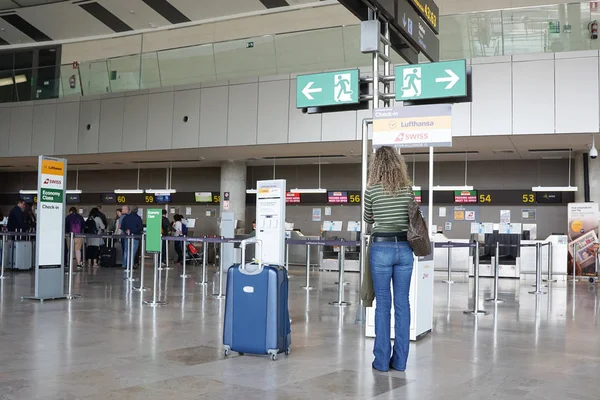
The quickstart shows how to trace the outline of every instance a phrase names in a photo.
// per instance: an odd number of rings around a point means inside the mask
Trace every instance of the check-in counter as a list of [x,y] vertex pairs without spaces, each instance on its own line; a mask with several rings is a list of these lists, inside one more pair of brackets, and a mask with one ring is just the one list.
[[[551,252],[547,246],[542,247],[542,275],[546,278],[550,261],[554,279],[566,280],[567,273],[568,251],[568,240],[566,235],[551,235],[545,240],[522,240],[521,244],[526,246],[521,246],[520,269],[521,276],[525,279],[525,275],[535,275],[536,271],[536,248],[534,247],[536,243],[551,243],[552,247]],[[551,253],[551,258],[549,259],[549,253]]]
[[[434,238],[436,245],[434,251],[434,261],[435,271],[448,271],[448,261],[450,260],[452,272],[469,272],[469,264],[472,259],[470,256],[470,247],[454,247],[450,244],[444,247],[444,243],[463,243],[468,244],[470,239],[449,239],[443,234],[437,233]],[[443,247],[437,247],[441,245]]]
[[[294,245],[289,245],[288,254],[289,259],[288,260],[289,265],[306,265],[306,246],[293,244]],[[286,237],[292,240],[318,240],[320,236],[304,236],[301,232],[293,230],[295,231],[286,231]],[[310,255],[311,265],[317,265],[320,259],[320,255],[321,249],[317,246],[310,246]]]

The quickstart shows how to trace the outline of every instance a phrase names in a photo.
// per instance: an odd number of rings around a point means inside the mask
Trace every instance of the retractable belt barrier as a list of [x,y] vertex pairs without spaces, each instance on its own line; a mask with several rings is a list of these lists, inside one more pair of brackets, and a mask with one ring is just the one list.
[[451,265],[451,248],[469,248],[474,246],[470,243],[456,242],[448,241],[446,242],[435,242],[434,245],[435,248],[444,248],[448,249],[447,252],[447,262],[448,266],[447,271],[447,279],[442,282],[449,284],[453,284],[454,282],[451,277],[452,272]]

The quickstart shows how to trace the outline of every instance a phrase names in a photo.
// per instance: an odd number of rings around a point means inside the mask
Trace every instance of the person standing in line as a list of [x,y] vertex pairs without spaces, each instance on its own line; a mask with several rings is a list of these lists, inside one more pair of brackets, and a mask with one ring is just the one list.
[[[71,233],[76,234],[75,235],[83,233],[85,225],[85,221],[81,215],[77,213],[77,209],[74,207],[69,208],[69,214],[66,218],[65,223],[65,232],[68,236]],[[73,250],[77,264],[78,269],[82,267],[82,250],[84,241],[83,237],[74,237],[73,244],[74,242],[74,248]],[[67,249],[70,250],[70,237],[67,241]]]
[[[408,206],[414,199],[411,180],[408,176],[406,163],[394,148],[386,146],[378,148],[370,166],[367,188],[365,195],[365,209],[363,219],[368,224],[372,224],[372,235],[369,261],[376,301],[374,357],[372,368],[385,372],[391,368],[400,371],[405,371],[409,352],[410,332],[410,315],[409,292],[413,267],[413,252],[407,240],[407,233],[409,226]],[[394,304],[395,338],[392,352],[390,337],[391,304],[392,300],[390,282],[392,283]]]
[[99,205],[96,207],[98,211],[98,215],[105,227],[105,229],[109,226],[108,223],[108,221],[105,214],[103,213],[102,208],[103,210],[102,205]]
[[8,218],[7,227],[7,231],[10,232],[24,231],[27,229],[25,221],[24,211],[26,206],[25,200],[20,199],[17,203],[15,207],[10,211]]
[[[85,233],[93,235],[100,235],[104,232],[106,228],[100,216],[98,209],[94,207],[90,212],[88,219],[85,224]],[[95,268],[99,267],[100,246],[104,244],[103,238],[89,238],[87,241],[88,244],[86,254],[87,259],[91,262],[91,266]],[[95,225],[95,231],[93,230]]]
[[122,231],[120,225],[122,212],[122,208],[117,208],[115,213],[115,217],[113,231],[114,235],[121,235],[122,233]]
[[[168,236],[172,233],[173,229],[170,221],[167,216],[167,209],[162,209],[161,234],[163,236]],[[167,242],[163,240],[162,243],[162,248],[161,261],[163,265],[166,265],[166,254]]]
[[[138,208],[134,206],[129,207],[124,205],[123,210],[124,212],[126,208],[129,212],[123,219],[122,223],[121,228],[126,235],[141,235],[143,232],[143,222],[141,218],[138,214]],[[124,269],[127,269],[127,262],[129,255],[130,250],[133,255],[133,263],[135,266],[135,259],[139,247],[140,239],[135,238],[133,241],[133,249],[130,249],[128,245],[128,240],[125,240],[124,250],[123,254],[124,258]]]
[[[183,227],[182,216],[178,214],[174,214],[174,219],[173,228],[174,232],[174,236],[183,236]],[[183,261],[183,242],[177,241],[174,244],[175,250],[177,254],[177,259],[176,263],[180,265]]]

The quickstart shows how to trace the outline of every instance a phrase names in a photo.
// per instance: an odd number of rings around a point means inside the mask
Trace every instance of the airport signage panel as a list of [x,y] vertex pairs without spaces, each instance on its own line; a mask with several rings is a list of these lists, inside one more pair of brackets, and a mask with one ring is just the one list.
[[314,74],[302,75],[298,76],[296,82],[296,108],[302,108],[350,104],[356,104],[360,102],[360,77],[358,69],[352,69]]
[[440,58],[440,52],[439,39],[436,34],[427,23],[422,20],[411,4],[406,0],[399,0],[396,21],[396,25],[404,36],[415,46],[418,51],[423,53],[431,62],[438,62]]
[[454,202],[459,204],[472,203],[476,203],[478,202],[477,191],[455,191],[454,196]]
[[376,109],[373,112],[373,147],[388,146],[399,148],[432,147],[452,147],[452,109],[450,104],[432,105]]
[[348,192],[344,191],[332,191],[328,192],[328,203],[338,204],[343,203],[348,203]]
[[146,235],[145,248],[146,252],[151,253],[160,253],[161,249],[161,245],[162,209],[148,209],[146,216]]
[[433,63],[419,64],[403,66],[398,66],[395,68],[396,90],[396,100],[401,101],[432,99],[440,98],[463,97],[467,95],[467,71],[466,60],[456,60]]
[[286,195],[286,203],[289,204],[297,204],[301,203],[301,197],[300,193],[295,193],[287,192]]
[[[436,3],[432,0],[407,0],[417,11],[417,12],[423,19],[432,29],[436,34],[439,33],[438,20],[439,22],[439,8]],[[404,0],[399,0],[400,2]]]

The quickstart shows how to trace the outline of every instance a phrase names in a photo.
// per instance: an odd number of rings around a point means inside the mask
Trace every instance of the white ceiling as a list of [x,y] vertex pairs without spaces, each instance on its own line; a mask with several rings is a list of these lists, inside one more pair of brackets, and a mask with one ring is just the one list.
[[[343,142],[315,143],[207,148],[103,154],[67,156],[69,164],[82,170],[96,170],[167,167],[172,163],[174,167],[202,167],[217,166],[224,162],[235,161],[242,161],[252,166],[289,165],[327,164],[360,163],[361,142],[357,141]],[[460,137],[454,138],[453,148],[436,148],[435,161],[464,161],[466,157],[469,161],[496,160],[519,160],[569,158],[569,152],[563,150],[571,148],[574,152],[587,150],[591,142],[591,135],[587,134],[517,135],[506,136]],[[11,171],[36,170],[37,157],[0,158],[0,171]],[[423,162],[428,160],[428,149],[406,149],[402,151],[408,161],[412,161],[414,156],[416,161]],[[543,152],[529,152],[534,149],[543,149]]]

